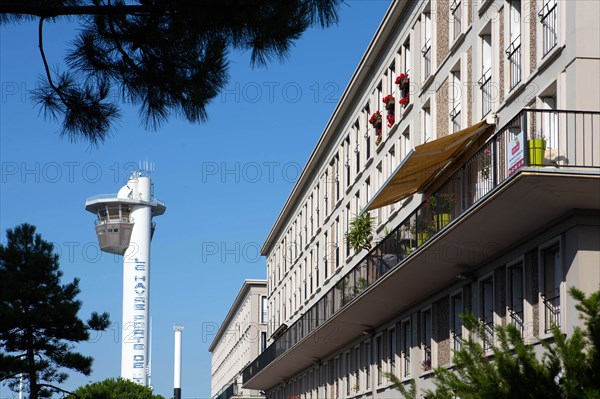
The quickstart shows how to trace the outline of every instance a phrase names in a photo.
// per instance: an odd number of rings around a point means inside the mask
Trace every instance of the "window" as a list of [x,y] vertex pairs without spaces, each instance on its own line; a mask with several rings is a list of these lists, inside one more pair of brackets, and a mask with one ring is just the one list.
[[432,40],[431,14],[429,10],[423,13],[423,17],[424,45],[422,49],[423,65],[423,76],[426,80],[431,74]]
[[368,105],[367,103],[367,105],[362,112],[363,116],[363,120],[365,121],[364,136],[363,134],[364,140],[365,156],[365,160],[369,160],[371,157],[371,136],[369,133],[369,125],[368,121],[370,117],[370,109]]
[[511,43],[510,44],[506,51],[510,66],[509,70],[510,72],[510,91],[521,81],[521,0],[510,0],[509,15],[509,34]]
[[265,296],[261,296],[261,311],[260,322],[264,324],[265,323],[267,322],[267,297]]
[[328,239],[328,234],[326,231],[324,234],[324,253],[323,257],[324,265],[323,269],[324,277],[325,281],[328,277],[328,250],[330,246]]
[[410,35],[405,42],[402,47],[403,60],[404,72],[405,73],[410,76],[411,66],[412,65],[411,60],[410,38]]
[[412,338],[412,333],[410,319],[405,319],[401,324],[401,349],[402,365],[402,369],[403,377],[409,377],[411,373],[411,367],[410,354]]
[[451,93],[452,97],[452,110],[450,116],[452,127],[452,132],[455,133],[461,130],[461,97],[462,91],[461,74],[460,70],[453,71],[451,75],[452,79]]
[[375,338],[375,346],[376,360],[377,376],[376,374],[377,382],[377,386],[380,386],[383,382],[383,352],[384,354],[383,345],[384,339],[382,333]]
[[510,323],[514,325],[521,333],[522,337],[524,332],[524,295],[523,272],[523,265],[522,261],[518,261],[518,262],[508,266],[507,269],[507,310]]
[[359,125],[358,121],[357,121],[354,126],[355,146],[354,150],[355,156],[356,176],[360,173],[361,169],[361,165],[360,140],[360,136]]
[[392,328],[388,330],[387,338],[387,353],[389,372],[390,373],[395,375],[396,371],[396,328]]
[[422,370],[425,372],[431,370],[432,366],[432,335],[433,331],[432,318],[432,312],[430,307],[428,309],[421,311],[421,338],[422,360]]
[[422,143],[425,143],[431,140],[433,136],[432,128],[432,124],[431,107],[427,106],[423,108],[423,139]]
[[365,380],[365,386],[367,390],[370,389],[371,385],[371,352],[370,343],[371,342],[367,341],[363,343],[363,360]]
[[353,388],[356,394],[360,391],[360,364],[361,360],[360,353],[360,348],[361,347],[357,346],[354,349],[353,369],[354,371],[354,386]]
[[453,40],[457,39],[461,32],[462,6],[461,1],[457,0],[450,0],[451,5],[450,6],[451,19],[451,23],[453,35]]
[[557,0],[547,0],[538,14],[542,25],[543,56],[545,56],[557,45]]
[[[387,155],[387,176],[391,176],[396,166],[396,154],[395,145],[392,145]],[[390,205],[390,210],[393,211],[395,206],[395,203],[394,203]]]
[[544,333],[550,333],[553,325],[561,327],[561,309],[560,286],[562,279],[562,272],[560,252],[560,248],[558,243],[542,250],[541,258],[542,264],[541,270],[543,274],[541,281],[542,285],[542,300],[544,312]]
[[410,129],[408,128],[402,132],[401,141],[402,160],[405,158],[412,149],[412,146],[410,136]]
[[345,188],[347,188],[351,186],[351,175],[350,154],[351,150],[350,149],[350,137],[351,136],[347,135],[345,141],[344,147],[345,151]]
[[346,388],[346,396],[349,396],[351,392],[351,361],[351,352],[349,351],[345,353],[344,375],[345,376]]
[[453,350],[457,351],[461,349],[463,339],[462,338],[462,321],[460,315],[464,312],[463,303],[463,298],[462,292],[455,295],[451,296],[450,301],[451,311],[450,320],[451,324],[450,329],[453,345]]
[[494,301],[493,280],[493,276],[480,281],[480,317],[485,329],[484,350],[490,350],[493,343],[494,335],[493,327],[494,315]]
[[478,82],[480,87],[482,99],[482,117],[486,116],[491,110],[491,103],[492,99],[491,90],[491,81],[492,67],[491,62],[492,56],[491,35],[481,35],[482,57],[482,67],[481,76]]
[[261,350],[260,348],[261,354],[266,348],[267,337],[266,332],[261,332]]

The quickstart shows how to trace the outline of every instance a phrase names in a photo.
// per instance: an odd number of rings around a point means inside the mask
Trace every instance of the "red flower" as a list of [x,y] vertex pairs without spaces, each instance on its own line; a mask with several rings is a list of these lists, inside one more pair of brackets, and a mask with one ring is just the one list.
[[386,104],[389,102],[391,102],[395,101],[395,99],[393,95],[389,94],[388,95],[384,97],[382,102]]
[[396,78],[395,84],[399,85],[400,84],[401,84],[403,80],[408,79],[408,74],[402,73]]
[[408,104],[409,100],[409,95],[407,94],[406,96],[401,99],[400,99],[399,103],[404,106],[406,106]]
[[382,117],[380,112],[379,111],[375,111],[377,112],[373,113],[369,120],[369,122],[370,124],[375,125],[381,123]]
[[390,129],[393,125],[395,121],[395,117],[393,113],[391,113],[387,115],[388,126]]

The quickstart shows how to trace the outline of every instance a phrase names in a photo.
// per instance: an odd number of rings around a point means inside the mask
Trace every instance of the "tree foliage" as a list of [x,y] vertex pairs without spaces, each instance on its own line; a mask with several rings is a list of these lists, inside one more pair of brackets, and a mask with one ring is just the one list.
[[350,223],[348,232],[346,234],[346,239],[351,248],[359,252],[361,249],[370,250],[371,246],[370,240],[372,239],[373,222],[374,218],[370,216],[368,212],[366,212],[361,215],[356,216]]
[[151,389],[128,380],[111,378],[106,380],[89,384],[81,387],[76,390],[70,395],[65,399],[165,399],[160,395],[154,395]]
[[[34,98],[48,118],[62,119],[62,133],[74,140],[81,137],[95,144],[104,141],[119,114],[118,100],[139,106],[139,114],[147,128],[156,128],[173,116],[181,116],[191,122],[206,121],[206,106],[226,84],[228,76],[227,54],[230,49],[251,52],[251,65],[263,65],[275,58],[284,59],[293,44],[308,27],[316,24],[325,27],[338,22],[338,9],[343,0],[138,0],[14,0],[0,3],[0,23],[39,20],[39,45],[45,73],[40,86],[34,92]],[[80,21],[81,31],[68,52],[65,71],[51,71],[44,52],[43,37],[44,22],[61,20],[67,17]]]
[[[576,306],[585,323],[585,329],[576,327],[568,338],[554,325],[552,342],[542,341],[544,352],[542,356],[536,356],[533,346],[524,342],[518,329],[512,325],[494,327],[497,344],[492,346],[491,353],[486,353],[481,343],[487,339],[484,325],[471,314],[463,315],[464,324],[470,333],[468,338],[454,355],[454,367],[450,369],[442,367],[435,369],[434,380],[436,389],[425,393],[425,397],[436,399],[488,399],[537,398],[550,399],[575,398],[596,399],[600,398],[600,368],[598,346],[600,334],[600,290],[587,297],[579,289],[571,288],[569,292],[578,302]],[[395,375],[386,375],[406,399],[413,399],[418,397],[414,379],[406,386]]]
[[78,279],[74,279],[71,283],[61,284],[62,273],[59,269],[59,257],[54,251],[52,244],[42,239],[40,234],[36,234],[34,225],[23,224],[13,229],[7,229],[7,245],[0,244],[0,381],[8,379],[14,391],[22,374],[29,392],[29,399],[48,398],[55,391],[63,391],[60,387],[52,384],[60,384],[66,380],[68,376],[65,370],[73,370],[87,375],[91,373],[92,358],[73,351],[73,343],[89,340],[89,330],[103,330],[109,326],[108,314],[93,314],[86,324],[78,318],[78,313],[82,304],[76,298],[79,293]]

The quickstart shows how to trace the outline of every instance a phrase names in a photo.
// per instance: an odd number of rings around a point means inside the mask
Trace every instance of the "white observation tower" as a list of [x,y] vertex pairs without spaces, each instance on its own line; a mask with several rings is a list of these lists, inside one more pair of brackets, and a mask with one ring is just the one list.
[[148,385],[149,342],[148,338],[149,322],[150,256],[150,245],[154,230],[152,218],[163,214],[167,208],[164,203],[153,198],[152,193],[152,184],[148,168],[142,172],[134,172],[117,194],[100,195],[86,199],[86,210],[97,215],[97,219],[95,227],[101,251],[124,256],[123,267],[123,298],[121,377],[146,386]]

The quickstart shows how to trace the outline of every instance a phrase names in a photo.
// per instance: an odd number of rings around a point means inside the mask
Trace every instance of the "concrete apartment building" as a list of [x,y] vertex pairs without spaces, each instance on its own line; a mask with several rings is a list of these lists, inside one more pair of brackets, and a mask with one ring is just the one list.
[[[525,339],[538,349],[555,323],[568,335],[581,322],[566,289],[574,285],[588,293],[600,288],[600,9],[600,2],[543,0],[393,1],[262,248],[267,260],[268,347],[243,370],[244,388],[266,391],[266,398],[398,398],[383,373],[392,372],[405,381],[415,377],[419,389],[430,388],[433,367],[451,365],[452,352],[461,346],[465,332],[458,315],[470,310],[488,326],[511,323],[520,329]],[[376,220],[371,249],[354,252],[344,239],[353,218],[366,211]],[[494,329],[488,328],[487,344],[494,343]]]
[[260,398],[265,396],[257,390],[242,388],[242,370],[265,349],[267,340],[266,280],[245,280],[241,288],[209,348],[212,355],[211,376],[211,398],[215,399],[244,398]]

